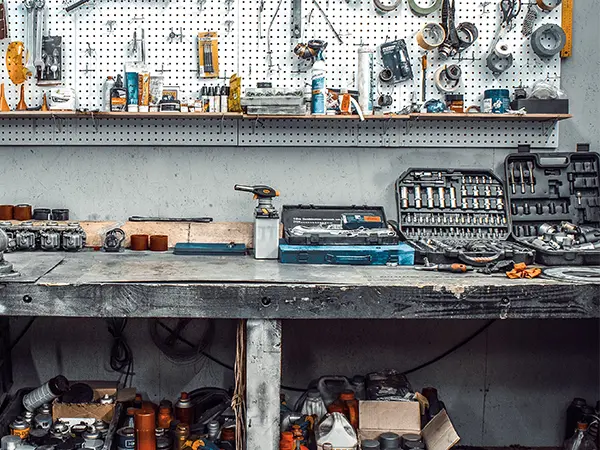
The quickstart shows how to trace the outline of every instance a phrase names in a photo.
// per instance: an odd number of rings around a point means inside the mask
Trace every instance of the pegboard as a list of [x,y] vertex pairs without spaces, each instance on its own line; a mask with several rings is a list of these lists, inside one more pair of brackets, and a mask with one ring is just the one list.
[[[202,5],[198,0],[96,0],[70,14],[65,13],[61,0],[46,0],[49,6],[46,34],[63,36],[64,84],[76,87],[80,109],[100,109],[102,84],[106,76],[123,72],[127,47],[136,29],[144,28],[148,66],[152,74],[163,74],[166,85],[179,87],[181,99],[194,99],[203,85],[222,85],[232,73],[242,74],[244,87],[254,87],[258,81],[272,81],[275,86],[304,88],[310,77],[310,64],[300,60],[292,53],[295,44],[315,38],[326,39],[327,83],[329,87],[354,86],[358,47],[363,44],[375,49],[386,41],[402,38],[406,41],[415,79],[393,86],[378,86],[377,93],[391,94],[394,103],[385,112],[398,111],[420,96],[421,87],[420,50],[414,37],[424,23],[441,21],[441,11],[422,18],[411,14],[406,1],[394,12],[384,15],[377,13],[371,0],[317,0],[344,42],[339,43],[313,0],[302,0],[302,38],[294,40],[291,35],[291,0],[230,0],[205,0]],[[258,125],[251,120],[187,119],[149,119],[64,119],[59,132],[55,119],[13,119],[4,122],[0,143],[39,143],[40,133],[49,143],[90,144],[114,144],[113,139],[132,144],[221,145],[432,146],[473,146],[514,147],[513,141],[539,147],[557,147],[559,128],[552,123],[509,121],[393,121],[358,122],[303,120],[263,120]],[[457,0],[456,23],[471,21],[479,28],[479,40],[462,54],[463,60],[452,59],[447,62],[458,63],[463,71],[461,92],[465,95],[465,105],[480,105],[483,90],[489,88],[512,88],[522,84],[526,86],[539,79],[560,79],[560,57],[542,61],[530,48],[529,39],[522,36],[521,27],[528,6],[525,1],[514,28],[505,39],[512,47],[515,56],[512,68],[496,77],[487,69],[485,59],[500,21],[499,0]],[[197,32],[217,30],[219,37],[219,57],[222,80],[198,79]],[[25,9],[21,0],[7,0],[11,40],[23,39],[25,31]],[[432,50],[429,54],[427,85],[428,98],[437,94],[432,75],[443,63]],[[561,7],[549,13],[540,12],[533,29],[544,23],[561,23]],[[10,105],[14,107],[19,99],[17,89],[9,80],[3,64],[2,75]],[[27,82],[27,103],[34,105],[41,103],[42,89]],[[167,39],[171,30],[184,35],[181,41]],[[383,67],[376,53],[375,74]],[[9,41],[2,41],[0,51],[4,54]],[[268,37],[272,66],[269,68]]]

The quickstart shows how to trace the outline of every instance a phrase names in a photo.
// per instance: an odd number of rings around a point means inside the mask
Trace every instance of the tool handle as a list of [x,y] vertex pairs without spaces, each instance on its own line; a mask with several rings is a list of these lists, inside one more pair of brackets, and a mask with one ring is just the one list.
[[466,273],[468,269],[466,265],[462,264],[441,264],[439,265],[438,266],[438,271],[448,272],[455,273]]
[[240,191],[253,193],[256,197],[261,198],[273,198],[279,196],[279,192],[273,188],[269,186],[265,185],[252,185],[254,186],[236,184],[234,187],[235,190]]

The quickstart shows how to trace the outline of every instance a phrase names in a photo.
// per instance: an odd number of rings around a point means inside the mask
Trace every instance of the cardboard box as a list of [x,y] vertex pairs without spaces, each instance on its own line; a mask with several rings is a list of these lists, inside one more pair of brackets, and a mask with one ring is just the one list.
[[[84,403],[62,403],[57,399],[53,402],[52,409],[53,420],[62,419],[70,422],[76,419],[76,424],[82,419],[100,419],[110,424],[113,417],[115,408],[115,404]],[[97,401],[105,395],[116,396],[116,401],[121,402],[133,400],[135,396],[135,389],[130,388],[119,390],[116,382],[98,381],[83,381],[92,387],[94,394],[94,400]]]
[[453,426],[445,410],[443,410],[438,414],[421,430],[421,418],[419,402],[381,401],[359,401],[359,422],[360,428],[358,434],[360,440],[367,439],[377,439],[379,435],[385,432],[393,432],[401,435],[409,433],[421,434],[427,450],[447,450],[459,442],[460,438]]

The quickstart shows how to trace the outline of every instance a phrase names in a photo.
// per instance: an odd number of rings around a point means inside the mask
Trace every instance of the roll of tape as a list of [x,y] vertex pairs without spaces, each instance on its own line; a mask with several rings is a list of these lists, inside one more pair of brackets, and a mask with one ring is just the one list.
[[458,79],[453,80],[448,77],[447,68],[446,66],[442,66],[435,71],[434,78],[434,82],[438,90],[443,93],[451,93],[455,92],[459,89],[460,85],[460,67],[458,74],[459,74]]
[[551,57],[557,54],[562,50],[566,43],[566,35],[563,29],[559,25],[553,24],[545,24],[535,30],[531,36],[530,41],[532,49],[539,57]]
[[434,12],[440,9],[442,5],[442,0],[434,0],[434,2],[431,6],[424,7],[417,4],[417,0],[408,0],[409,7],[414,15],[421,16],[425,16]]
[[494,53],[500,58],[507,58],[510,56],[512,56],[512,52],[510,47],[508,43],[503,41],[499,41],[494,48]]
[[391,12],[398,8],[402,2],[402,0],[397,0],[393,3],[389,5],[384,4],[379,0],[373,0],[374,5],[380,12],[385,13]]
[[477,27],[473,23],[467,22],[463,22],[458,25],[456,29],[457,35],[459,42],[460,49],[461,51],[467,48],[473,44],[479,37],[479,33]]
[[431,50],[438,47],[445,41],[446,35],[444,28],[440,24],[436,23],[426,23],[422,28],[416,35],[417,42],[420,47],[426,50]]
[[536,2],[539,8],[545,11],[552,11],[562,3],[562,0],[536,0]]
[[393,76],[393,74],[391,70],[387,68],[385,68],[379,73],[379,77],[382,82],[388,82],[392,80]]
[[31,205],[23,204],[18,204],[20,205],[15,205],[13,211],[14,219],[20,221],[28,221],[32,219],[32,209]]

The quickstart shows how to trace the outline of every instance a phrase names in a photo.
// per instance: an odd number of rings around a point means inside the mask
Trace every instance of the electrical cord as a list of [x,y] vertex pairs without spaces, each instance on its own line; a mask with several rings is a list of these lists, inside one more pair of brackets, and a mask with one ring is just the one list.
[[16,338],[10,345],[8,349],[9,352],[11,352],[29,330],[33,324],[36,319],[36,317],[32,317],[27,324]]
[[124,331],[127,325],[127,318],[111,318],[106,320],[109,332],[113,338],[113,343],[111,347],[110,358],[110,366],[112,370],[119,373],[124,376],[123,386],[127,388],[127,381],[131,387],[131,385],[134,373],[133,370],[133,354],[124,335]]
[[[208,320],[206,328],[198,343],[194,344],[187,340],[185,344],[191,347],[191,350],[177,350],[174,346],[177,340],[181,340],[181,334],[187,326],[191,323],[191,319],[179,319],[174,330],[168,327],[162,322],[156,319],[148,321],[149,332],[154,343],[167,358],[176,364],[188,364],[197,361],[199,357],[203,356],[214,340],[215,330],[215,324],[213,320]],[[159,335],[158,325],[168,332],[168,336],[164,338]]]

